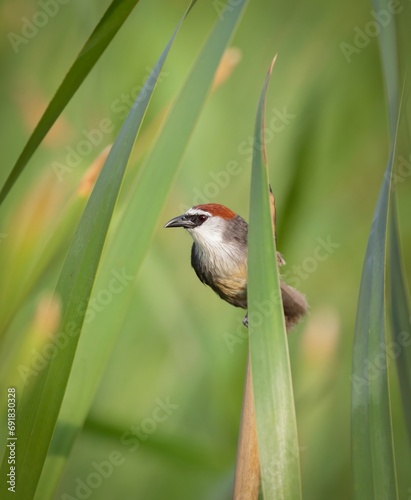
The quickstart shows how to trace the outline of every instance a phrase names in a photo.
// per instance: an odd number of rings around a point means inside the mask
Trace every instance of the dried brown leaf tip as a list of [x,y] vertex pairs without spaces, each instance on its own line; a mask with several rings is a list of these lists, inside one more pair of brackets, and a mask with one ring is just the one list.
[[269,195],[270,209],[272,220],[273,230],[274,236],[276,239],[276,215],[275,198],[270,184],[269,187]]

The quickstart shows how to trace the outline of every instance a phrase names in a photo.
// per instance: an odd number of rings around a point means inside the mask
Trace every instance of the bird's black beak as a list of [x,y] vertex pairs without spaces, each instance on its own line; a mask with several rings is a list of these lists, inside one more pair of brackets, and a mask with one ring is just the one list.
[[166,223],[164,227],[166,228],[173,227],[182,227],[187,229],[190,228],[194,227],[194,223],[184,214],[179,216],[175,217]]

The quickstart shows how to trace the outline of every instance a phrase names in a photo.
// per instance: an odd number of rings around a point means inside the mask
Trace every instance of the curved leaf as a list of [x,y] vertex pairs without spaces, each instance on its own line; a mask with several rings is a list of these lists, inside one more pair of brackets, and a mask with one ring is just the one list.
[[[373,220],[367,246],[360,287],[353,350],[351,405],[351,439],[354,498],[361,500],[384,498],[394,499],[398,497],[392,428],[387,363],[386,341],[387,337],[386,294],[387,231],[391,194],[393,163],[394,158],[398,111],[398,69],[396,63],[395,24],[394,20],[383,30],[380,45],[389,105],[390,127],[393,137],[393,142]],[[381,2],[377,1],[375,6],[381,8]]]
[[267,499],[283,499],[292,500],[301,498],[299,450],[292,382],[286,330],[283,312],[270,205],[268,174],[265,159],[263,140],[263,120],[265,97],[271,72],[271,67],[266,79],[259,101],[254,135],[250,203],[248,274],[248,309],[251,369],[256,413],[257,434],[263,496]]
[[[360,287],[353,351],[351,409],[351,427],[352,465],[354,484],[354,498],[359,500],[397,498],[397,490],[392,433],[391,414],[388,381],[386,347],[386,329],[385,276],[387,221],[391,182],[383,182],[368,242]],[[387,166],[388,179],[391,173],[393,158],[393,151]]]
[[391,214],[390,223],[390,235],[389,260],[390,268],[388,289],[389,293],[391,320],[394,345],[396,346],[396,362],[406,428],[407,428],[410,445],[411,445],[411,345],[409,339],[411,311],[409,303],[409,297],[406,280],[401,255],[398,230],[396,216],[396,208],[393,203],[390,209]]

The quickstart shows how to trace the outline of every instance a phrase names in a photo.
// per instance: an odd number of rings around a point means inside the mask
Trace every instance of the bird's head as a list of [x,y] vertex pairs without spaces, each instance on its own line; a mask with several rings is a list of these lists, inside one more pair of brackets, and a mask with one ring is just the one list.
[[241,240],[247,226],[244,220],[228,208],[222,205],[214,203],[193,206],[183,214],[179,216],[175,217],[165,224],[165,228],[176,227],[182,227],[190,233],[196,243],[202,247],[209,247],[230,242],[238,237],[237,233],[241,233]]

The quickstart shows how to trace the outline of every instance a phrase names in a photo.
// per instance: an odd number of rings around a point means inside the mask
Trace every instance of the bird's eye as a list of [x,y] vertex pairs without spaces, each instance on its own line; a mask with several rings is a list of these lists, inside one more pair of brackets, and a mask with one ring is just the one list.
[[201,224],[202,223],[206,221],[208,217],[206,215],[202,214],[201,214],[199,215],[198,216],[198,220]]

